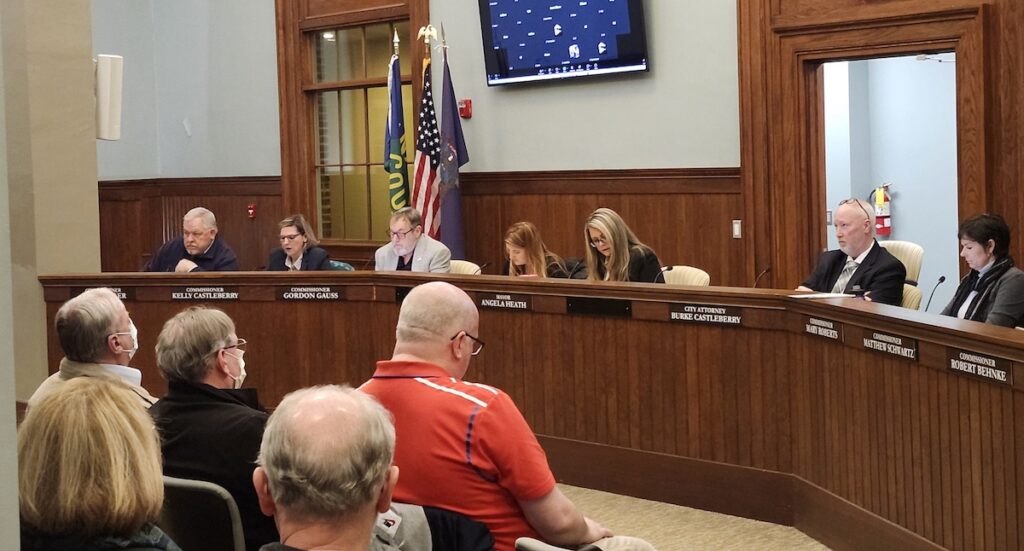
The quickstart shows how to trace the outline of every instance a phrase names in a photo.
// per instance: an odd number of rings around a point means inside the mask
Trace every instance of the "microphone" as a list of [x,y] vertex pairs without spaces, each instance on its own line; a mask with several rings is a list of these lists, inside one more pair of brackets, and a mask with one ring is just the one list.
[[666,283],[664,276],[664,273],[672,270],[674,266],[665,266],[660,268],[659,272],[654,279],[653,283],[658,283],[658,278],[660,275],[662,279],[662,283]]
[[764,276],[771,271],[771,265],[768,265],[765,269],[760,272],[756,277],[753,286],[753,288],[757,288],[759,282],[763,276]]
[[478,275],[482,273],[483,268],[487,267],[490,263],[488,262],[483,263],[485,264],[480,265],[476,271],[474,271],[472,275]]
[[374,259],[374,256],[369,257],[359,270],[361,271],[365,271],[369,265]]
[[928,301],[926,305],[925,312],[927,312],[931,302],[939,285],[941,285],[946,279],[944,275],[939,278],[930,295]]

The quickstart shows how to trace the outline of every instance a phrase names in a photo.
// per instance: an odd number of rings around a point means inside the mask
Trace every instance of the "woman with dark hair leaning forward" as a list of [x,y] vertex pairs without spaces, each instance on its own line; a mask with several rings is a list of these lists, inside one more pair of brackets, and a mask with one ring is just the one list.
[[973,217],[961,223],[958,232],[961,249],[960,255],[972,270],[962,279],[951,302],[942,311],[943,315],[1008,327],[1020,326],[1024,320],[1024,272],[1014,266],[1013,259],[1009,256],[1010,228],[999,215],[985,213]]

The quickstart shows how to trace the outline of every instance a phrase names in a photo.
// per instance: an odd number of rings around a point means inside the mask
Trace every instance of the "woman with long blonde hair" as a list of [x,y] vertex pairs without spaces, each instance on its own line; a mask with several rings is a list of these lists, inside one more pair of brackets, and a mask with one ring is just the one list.
[[18,433],[18,462],[22,549],[59,549],[63,551],[100,551],[129,549],[139,551],[181,551],[155,524],[162,507],[164,494],[159,439],[152,419],[129,386],[119,380],[90,377],[77,377],[66,382],[29,409]]
[[588,269],[588,281],[625,281],[654,283],[658,281],[661,270],[660,261],[652,249],[640,241],[619,215],[614,210],[607,208],[599,208],[588,216],[584,229],[584,235],[586,246],[586,261]]
[[566,266],[562,258],[548,250],[541,238],[537,229],[531,222],[523,221],[514,224],[507,229],[504,239],[506,263],[506,269],[502,272],[507,275],[563,278],[568,277]]

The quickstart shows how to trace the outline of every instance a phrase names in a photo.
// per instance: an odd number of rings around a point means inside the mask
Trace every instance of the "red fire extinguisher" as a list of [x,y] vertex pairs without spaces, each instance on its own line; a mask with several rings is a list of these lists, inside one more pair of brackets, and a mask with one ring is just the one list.
[[876,235],[881,236],[889,236],[892,232],[891,209],[891,198],[888,190],[891,185],[890,183],[886,183],[874,189],[871,194],[870,201],[874,206],[876,216],[875,223]]

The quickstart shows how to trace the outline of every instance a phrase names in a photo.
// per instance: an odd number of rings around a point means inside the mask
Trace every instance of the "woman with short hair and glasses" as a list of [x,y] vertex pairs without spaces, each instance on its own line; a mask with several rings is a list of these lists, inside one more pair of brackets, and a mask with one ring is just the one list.
[[168,382],[168,392],[150,410],[161,433],[165,475],[206,481],[221,485],[232,495],[239,509],[247,550],[257,550],[263,545],[280,540],[273,518],[262,514],[252,482],[253,472],[268,415],[259,403],[255,389],[241,387],[246,377],[247,341],[237,336],[235,325],[229,316],[219,309],[195,306],[182,311],[166,322],[157,340],[156,351],[157,366]]
[[330,260],[327,252],[318,246],[319,242],[308,222],[302,214],[296,214],[283,219],[279,224],[279,231],[280,249],[273,250],[270,254],[267,266],[267,271],[305,271],[330,270]]
[[625,222],[614,210],[607,208],[599,208],[588,216],[584,229],[584,235],[586,246],[586,262],[588,269],[588,281],[624,281],[658,283],[663,283],[660,261],[654,251],[639,240]]
[[512,276],[566,278],[568,274],[565,262],[562,258],[548,250],[541,238],[538,230],[533,224],[527,221],[520,221],[509,227],[504,236],[505,254],[505,263],[502,274]]
[[943,315],[1008,327],[1020,326],[1024,320],[1024,272],[1014,266],[1014,261],[1009,254],[1010,228],[1000,216],[986,213],[975,216],[963,222],[958,231],[961,248],[960,256],[965,260],[971,270],[961,281],[952,300],[942,311]]

